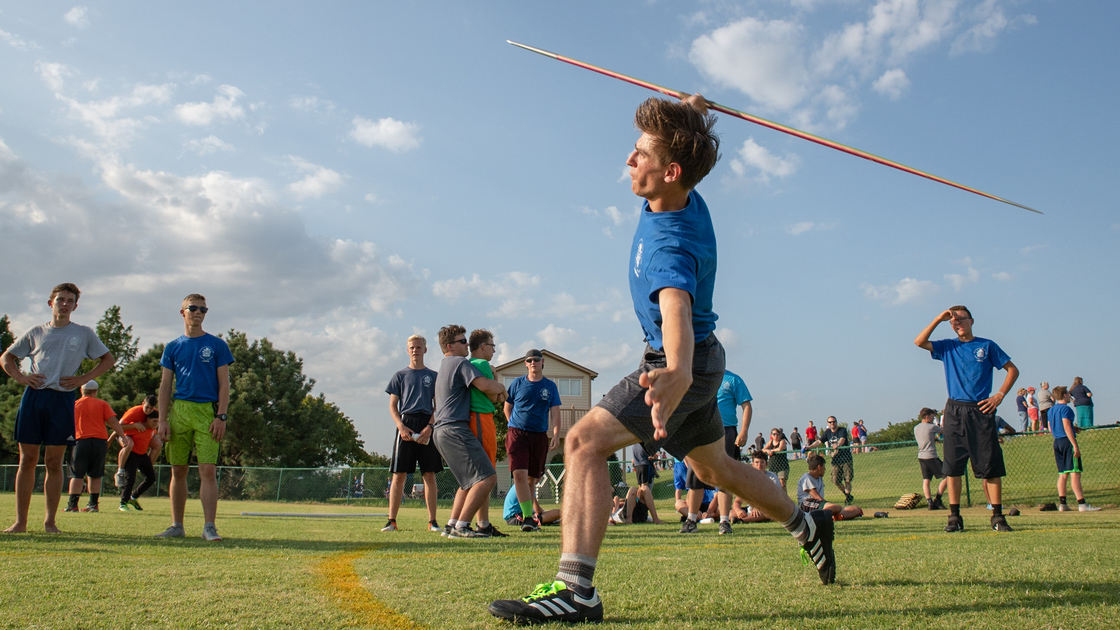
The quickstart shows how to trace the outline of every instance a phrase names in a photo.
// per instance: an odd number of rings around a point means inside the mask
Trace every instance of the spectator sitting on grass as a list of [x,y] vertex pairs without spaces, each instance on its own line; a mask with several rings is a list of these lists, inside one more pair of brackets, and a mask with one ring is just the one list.
[[775,474],[779,479],[781,488],[785,491],[789,473],[789,462],[784,452],[789,450],[789,445],[778,428],[772,429],[770,441],[766,445],[760,452],[765,453],[768,458],[768,471]]
[[[732,518],[735,523],[743,523],[764,522],[772,520],[758,509],[748,505],[744,505],[741,498],[736,497],[733,505],[731,514]],[[767,471],[768,456],[765,451],[756,451],[751,458],[751,465],[756,469],[760,471],[764,471],[769,479],[778,486],[782,485],[778,476],[772,472]]]
[[1060,502],[1059,511],[1070,511],[1067,503],[1066,488],[1067,478],[1074,491],[1080,512],[1098,511],[1102,508],[1094,507],[1086,502],[1081,483],[1083,468],[1080,448],[1076,439],[1077,428],[1074,424],[1076,413],[1068,406],[1071,400],[1067,389],[1063,386],[1057,386],[1051,391],[1055,404],[1050,408],[1048,420],[1054,439],[1053,449],[1058,470],[1057,488]]
[[[503,510],[503,517],[510,526],[519,527],[523,524],[524,520],[517,494],[513,487],[507,492]],[[561,516],[560,510],[556,509],[546,510],[541,513],[541,524],[546,525],[558,522]],[[613,498],[619,500],[617,496]]]
[[[641,443],[632,446],[634,467],[638,485],[629,488],[624,502],[626,523],[645,522],[647,516],[652,516],[652,523],[659,524],[664,522],[658,517],[652,494],[651,487],[656,474],[647,454]],[[644,506],[639,515],[635,516],[637,505]]]
[[822,479],[824,475],[824,458],[816,453],[807,457],[808,472],[802,475],[798,483],[797,489],[798,495],[797,501],[799,506],[803,511],[808,512],[819,509],[829,510],[833,515],[834,520],[850,520],[862,516],[863,512],[861,508],[850,505],[845,507],[827,502],[823,499],[824,483]]

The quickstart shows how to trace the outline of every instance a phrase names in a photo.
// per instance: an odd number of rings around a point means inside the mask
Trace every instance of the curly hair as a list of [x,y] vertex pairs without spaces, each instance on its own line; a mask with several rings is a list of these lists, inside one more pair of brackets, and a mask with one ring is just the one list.
[[640,105],[635,114],[635,126],[653,138],[652,146],[664,166],[674,162],[680,165],[682,172],[679,182],[690,191],[709,173],[720,158],[719,150],[720,140],[713,130],[717,118],[711,114],[705,115],[687,103],[655,98],[650,98]]

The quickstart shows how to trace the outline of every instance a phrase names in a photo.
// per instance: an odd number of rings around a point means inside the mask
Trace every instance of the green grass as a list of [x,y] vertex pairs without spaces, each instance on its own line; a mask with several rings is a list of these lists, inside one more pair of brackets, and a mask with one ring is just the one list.
[[[422,530],[426,516],[418,509],[403,510],[400,533],[381,534],[382,519],[264,519],[237,516],[240,511],[342,511],[345,507],[221,501],[219,527],[226,540],[217,544],[200,541],[201,518],[197,500],[188,503],[187,539],[166,541],[151,538],[168,524],[167,499],[148,499],[144,513],[117,513],[109,497],[101,514],[59,514],[59,524],[66,534],[0,535],[0,627],[288,627],[307,628],[358,627],[503,628],[485,609],[491,599],[519,597],[555,573],[560,528],[490,540],[448,540]],[[1091,514],[1026,512],[1009,520],[1017,532],[999,535],[987,530],[987,510],[963,510],[968,532],[944,534],[945,512],[891,512],[890,519],[865,519],[837,524],[838,586],[821,587],[814,569],[801,566],[791,538],[775,524],[739,525],[731,537],[717,537],[714,526],[703,526],[696,536],[678,536],[675,525],[611,527],[596,578],[606,607],[607,627],[692,628],[1089,628],[1120,626],[1120,509]],[[0,493],[0,515],[13,516],[14,496]],[[42,519],[41,494],[32,503],[32,524]]]

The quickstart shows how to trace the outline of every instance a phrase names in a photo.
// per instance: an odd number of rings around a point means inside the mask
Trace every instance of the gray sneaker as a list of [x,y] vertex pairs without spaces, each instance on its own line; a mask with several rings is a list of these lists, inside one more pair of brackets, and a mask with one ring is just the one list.
[[447,537],[451,538],[489,538],[490,535],[470,528],[469,526],[465,528],[453,528]]
[[215,523],[205,523],[202,534],[202,539],[208,541],[223,541],[222,537],[218,534]]
[[732,533],[732,529],[731,525],[729,521],[721,521],[719,525],[719,535],[724,535]]
[[1058,507],[1058,511],[1062,512],[1071,511],[1071,508],[1065,503],[1061,503]]
[[690,534],[698,532],[698,527],[696,522],[690,519],[686,518],[682,523],[679,533],[684,534]]
[[183,526],[179,525],[172,525],[163,532],[156,535],[156,537],[165,538],[181,538],[185,536],[185,532]]
[[114,479],[116,487],[120,488],[124,486],[127,480],[126,472],[122,469],[118,469],[115,474]]

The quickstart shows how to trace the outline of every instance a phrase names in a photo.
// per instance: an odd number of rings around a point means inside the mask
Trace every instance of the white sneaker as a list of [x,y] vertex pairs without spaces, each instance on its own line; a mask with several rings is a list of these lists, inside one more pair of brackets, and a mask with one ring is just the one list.
[[115,484],[118,489],[124,486],[127,480],[126,472],[122,469],[118,469],[115,474],[114,479]]
[[1071,509],[1067,504],[1063,503],[1060,503],[1058,507],[1058,511],[1062,512],[1071,511]]
[[202,534],[202,539],[208,541],[223,541],[222,537],[218,534],[215,523],[205,523]]
[[1078,508],[1080,512],[1088,512],[1099,511],[1103,508],[1093,506],[1087,503],[1079,504]]

